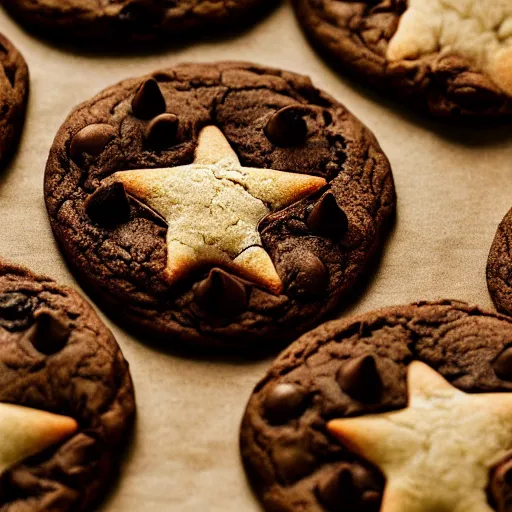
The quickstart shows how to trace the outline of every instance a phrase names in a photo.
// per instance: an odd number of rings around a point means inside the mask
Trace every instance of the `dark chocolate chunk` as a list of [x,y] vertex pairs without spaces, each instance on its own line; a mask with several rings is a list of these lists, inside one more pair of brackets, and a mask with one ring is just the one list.
[[274,114],[272,116],[266,125],[264,131],[268,140],[277,146],[284,147],[289,147],[302,145],[306,140],[308,131],[306,123],[304,119],[304,106],[291,105],[281,109]]
[[288,292],[296,296],[300,296],[304,298],[310,298],[317,297],[326,290],[329,282],[329,273],[325,265],[316,255],[309,251],[296,250],[291,252],[285,259],[288,270],[286,279]]
[[314,234],[334,239],[340,239],[346,232],[348,228],[348,219],[345,213],[339,206],[336,199],[332,193],[326,193],[310,211],[307,221],[307,224]]
[[226,272],[217,268],[213,268],[210,272],[207,278],[200,282],[195,288],[194,293],[196,302],[205,310],[212,313],[224,316],[234,316],[239,314],[246,309],[248,300],[246,287],[242,282]]
[[87,199],[85,204],[86,212],[93,222],[103,227],[113,227],[121,223],[128,221],[130,217],[130,204],[123,184],[119,182],[115,182],[100,187]]
[[41,353],[48,355],[53,354],[63,349],[67,343],[71,331],[69,326],[65,321],[49,311],[41,311],[35,317],[36,321],[34,325],[27,331],[26,335],[34,347]]
[[160,150],[168,148],[176,144],[178,130],[179,120],[177,116],[173,114],[161,114],[151,121],[145,131],[145,142],[148,147],[152,149]]
[[362,402],[371,403],[378,401],[382,393],[383,385],[381,377],[376,363],[376,359],[374,355],[368,354],[350,360],[343,365],[338,372],[337,377],[337,381],[341,389],[350,396]]
[[271,424],[282,424],[300,415],[304,408],[305,402],[305,394],[303,389],[296,385],[289,383],[281,383],[273,387],[269,392],[265,398],[264,405],[264,415]]
[[132,111],[135,116],[141,119],[148,120],[153,118],[165,112],[166,108],[166,103],[158,84],[154,79],[149,79],[142,83],[132,101]]
[[512,381],[512,347],[506,347],[501,353],[495,360],[492,365],[494,371],[498,377],[502,380],[508,381]]
[[86,153],[93,156],[99,155],[110,141],[116,137],[116,132],[115,128],[107,124],[91,124],[80,130],[73,138],[70,145],[70,156],[75,161],[79,160],[83,153]]

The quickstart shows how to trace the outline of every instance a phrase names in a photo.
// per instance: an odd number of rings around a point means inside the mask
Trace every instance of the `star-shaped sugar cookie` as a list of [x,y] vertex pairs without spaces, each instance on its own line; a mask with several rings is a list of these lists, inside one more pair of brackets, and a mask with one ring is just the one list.
[[420,362],[413,362],[408,368],[408,381],[409,403],[407,409],[381,414],[334,420],[328,423],[328,430],[348,447],[380,468],[386,477],[387,481],[382,504],[381,512],[492,512],[486,496],[490,468],[512,447],[512,393],[467,394],[453,387],[430,367]]
[[69,417],[53,414],[48,412],[12,404],[0,403],[0,475],[12,466],[31,456],[41,452],[47,448],[64,440],[76,431],[78,426],[75,420]]
[[167,261],[165,276],[168,282],[174,283],[199,266],[212,265],[225,267],[273,293],[278,294],[282,291],[282,283],[270,257],[263,247],[258,230],[258,223],[268,212],[279,210],[321,189],[327,183],[323,178],[268,169],[259,169],[243,167],[234,151],[221,131],[213,126],[206,126],[200,134],[193,164],[178,167],[122,171],[114,174],[113,179],[124,184],[126,191],[145,203],[161,215],[167,221]]
[[394,61],[417,58],[435,52],[459,54],[471,60],[481,71],[486,72],[505,93],[512,96],[512,2],[508,0],[409,0],[407,9],[400,19],[398,30],[391,40],[387,52],[387,60]]

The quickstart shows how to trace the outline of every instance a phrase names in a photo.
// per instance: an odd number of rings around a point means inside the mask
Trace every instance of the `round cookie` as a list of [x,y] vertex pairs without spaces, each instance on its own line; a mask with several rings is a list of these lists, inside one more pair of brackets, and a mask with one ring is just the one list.
[[4,36],[0,33],[0,167],[11,155],[18,140],[20,135],[24,120],[29,88],[29,76],[27,66],[22,56]]
[[292,0],[297,16],[306,33],[316,47],[325,52],[343,72],[349,72],[380,90],[384,89],[400,99],[438,116],[508,117],[512,112],[512,52],[510,44],[512,38],[506,28],[512,21],[512,9],[508,2],[473,0],[462,3],[457,0],[367,0],[355,2],[344,0]]
[[487,264],[487,281],[489,290],[493,300],[498,310],[512,315],[512,254],[511,250],[512,226],[512,210],[510,210],[505,217],[499,226],[492,245],[490,251]]
[[92,2],[88,0],[5,0],[2,5],[25,26],[54,38],[89,41],[93,45],[108,39],[113,45],[130,40],[136,41],[163,38],[185,38],[194,31],[205,30],[220,30],[247,23],[255,18],[272,5],[268,0],[235,0],[215,2],[208,0],[173,0],[169,2],[162,2],[158,0],[110,0],[103,2]]
[[[423,302],[406,306],[389,308],[347,319],[331,321],[302,336],[276,359],[267,374],[257,385],[248,403],[241,427],[241,453],[248,476],[265,510],[282,512],[300,510],[311,512],[461,510],[509,510],[512,482],[509,471],[512,465],[512,319],[465,303],[445,300],[433,303]],[[472,507],[458,506],[470,497]],[[485,508],[488,493],[490,508]],[[467,490],[467,496],[457,496]]]
[[70,265],[99,301],[123,321],[168,341],[245,349],[277,346],[293,339],[334,308],[367,269],[368,259],[377,250],[396,202],[390,164],[372,134],[339,103],[313,86],[308,77],[246,63],[227,62],[214,64],[186,64],[112,86],[77,108],[65,121],[52,146],[45,174],[46,203],[54,233]]
[[0,509],[7,511],[35,510],[58,512],[91,510],[103,493],[107,482],[115,475],[119,456],[133,420],[135,406],[133,388],[128,366],[113,336],[85,301],[72,289],[59,285],[49,278],[36,275],[25,269],[0,261],[0,410],[0,435],[3,445],[0,449]]

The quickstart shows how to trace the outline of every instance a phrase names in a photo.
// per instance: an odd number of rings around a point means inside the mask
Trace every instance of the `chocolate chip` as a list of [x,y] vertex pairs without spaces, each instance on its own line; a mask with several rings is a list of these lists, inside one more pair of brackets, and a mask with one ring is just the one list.
[[499,379],[507,381],[512,381],[512,347],[507,347],[509,348],[505,348],[492,364],[493,369]]
[[310,211],[307,221],[307,224],[314,234],[334,239],[340,239],[347,232],[348,226],[348,219],[345,213],[339,206],[336,199],[332,193],[326,193]]
[[271,424],[278,425],[283,424],[292,419],[300,416],[304,409],[306,395],[303,389],[294,384],[288,383],[282,383],[274,386],[267,392],[264,402],[264,414],[266,418]]
[[94,156],[99,155],[105,148],[110,141],[116,137],[117,133],[113,126],[106,124],[91,124],[80,130],[73,138],[70,145],[70,156],[75,161],[79,161],[81,157],[84,153]]
[[222,316],[234,316],[239,314],[246,309],[248,300],[246,287],[242,282],[226,272],[216,268],[211,270],[207,278],[200,282],[196,287],[194,291],[195,300],[203,309],[214,314]]
[[345,464],[329,477],[319,482],[316,487],[316,494],[321,504],[325,506],[329,510],[345,510],[344,505],[351,506],[358,497],[357,489],[355,485],[351,470],[349,465]]
[[290,484],[307,475],[313,471],[316,463],[315,458],[308,448],[306,440],[299,440],[289,444],[277,444],[273,451],[272,456],[277,470],[280,477],[285,483]]
[[43,354],[50,355],[62,350],[65,346],[70,336],[70,329],[66,322],[59,318],[54,313],[47,311],[42,311],[36,314],[36,323],[28,330],[26,335],[36,350]]
[[268,140],[277,146],[284,147],[298,146],[303,144],[307,137],[307,125],[303,117],[305,112],[303,105],[292,105],[283,108],[274,113],[266,125],[264,131]]
[[148,79],[140,86],[132,101],[132,111],[135,116],[141,119],[148,120],[153,118],[165,112],[166,108],[166,104],[158,83],[153,79]]
[[298,249],[290,252],[284,259],[283,262],[285,269],[287,288],[288,293],[305,298],[311,298],[316,297],[325,292],[329,282],[329,273],[326,267],[320,259],[310,251]]
[[339,369],[337,376],[337,381],[342,391],[359,401],[367,403],[374,403],[378,401],[381,395],[383,388],[383,384],[376,362],[375,356],[371,355],[364,355],[348,361]]
[[343,463],[334,472],[329,474],[317,483],[315,490],[318,499],[322,505],[332,512],[359,510],[357,511],[369,510],[369,507],[375,506],[381,498],[381,493],[375,490],[376,485],[370,473],[364,468],[358,465]]
[[149,124],[145,132],[145,137],[146,145],[150,148],[160,150],[168,148],[176,144],[179,121],[178,117],[173,114],[161,114],[152,120]]
[[93,222],[103,227],[112,227],[118,224],[128,221],[130,217],[130,204],[123,184],[119,182],[115,182],[100,187],[86,200],[85,207],[87,214]]

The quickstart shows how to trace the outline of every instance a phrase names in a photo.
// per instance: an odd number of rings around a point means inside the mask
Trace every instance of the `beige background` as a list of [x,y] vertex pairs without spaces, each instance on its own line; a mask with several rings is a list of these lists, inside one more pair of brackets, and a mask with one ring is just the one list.
[[[204,61],[226,59],[251,60],[311,75],[315,83],[339,99],[374,131],[392,164],[398,196],[398,218],[375,275],[370,278],[360,298],[343,311],[342,315],[421,299],[456,298],[492,307],[485,283],[485,267],[488,251],[498,223],[512,204],[512,126],[487,129],[446,127],[400,110],[397,106],[350,83],[331,70],[308,46],[287,2],[258,25],[232,39],[178,47],[149,56],[113,57],[79,55],[51,46],[23,32],[5,13],[0,10],[0,30],[21,49],[30,67],[32,88],[27,121],[19,152],[9,168],[0,175],[0,255],[69,284],[75,284],[54,243],[43,202],[42,188],[44,164],[55,133],[70,109],[103,88],[126,77],[135,76],[182,61]],[[130,363],[137,393],[138,417],[135,436],[123,466],[122,476],[101,508],[101,512],[222,511],[256,511],[260,509],[251,494],[240,463],[237,444],[238,426],[247,398],[269,363],[214,362],[187,359],[144,345],[106,318]]]

